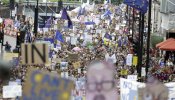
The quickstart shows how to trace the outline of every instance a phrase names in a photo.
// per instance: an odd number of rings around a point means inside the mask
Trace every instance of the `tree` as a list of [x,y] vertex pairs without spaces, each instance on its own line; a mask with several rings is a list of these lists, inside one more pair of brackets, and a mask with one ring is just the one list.
[[122,3],[124,1],[122,0],[111,0],[111,3],[115,5],[118,5]]
[[2,0],[0,1],[4,4],[2,5],[8,5],[9,4],[9,0]]

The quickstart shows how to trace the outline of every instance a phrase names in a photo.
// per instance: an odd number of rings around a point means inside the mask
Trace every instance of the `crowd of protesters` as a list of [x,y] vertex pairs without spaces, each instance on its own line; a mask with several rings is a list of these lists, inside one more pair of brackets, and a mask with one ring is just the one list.
[[[77,80],[81,78],[85,78],[88,64],[93,61],[98,60],[105,60],[110,62],[115,65],[116,73],[115,77],[118,81],[120,77],[125,77],[128,75],[137,75],[137,66],[130,66],[126,65],[126,58],[129,53],[135,55],[133,49],[133,44],[130,40],[129,42],[130,34],[129,30],[127,26],[128,22],[127,16],[125,12],[126,9],[119,6],[109,5],[106,9],[106,5],[97,5],[93,11],[88,11],[83,15],[79,17],[87,17],[87,21],[88,20],[92,21],[94,19],[90,18],[92,12],[95,17],[103,14],[108,10],[112,13],[104,18],[99,18],[98,24],[94,24],[90,27],[81,22],[73,22],[73,25],[75,25],[74,29],[68,29],[64,27],[66,21],[60,18],[56,19],[52,24],[51,27],[55,26],[54,22],[56,22],[57,29],[62,35],[61,40],[56,38],[56,30],[50,28],[47,32],[42,30],[38,32],[37,36],[32,36],[30,41],[28,41],[27,34],[26,37],[25,42],[37,42],[43,41],[47,39],[53,39],[50,46],[50,64],[32,65],[23,65],[19,62],[19,63],[16,67],[12,67],[10,73],[10,80],[12,81],[17,79],[21,79],[23,85],[26,80],[26,75],[27,71],[30,67],[34,67],[40,69],[46,70],[53,73],[64,77],[71,78]],[[162,65],[162,61],[157,58],[155,52],[150,52],[152,56],[151,57],[150,65],[149,74],[155,75],[160,81],[166,82],[173,81],[175,72],[174,66],[169,59],[166,64]],[[20,23],[19,31],[26,33],[24,34],[30,33],[32,29],[30,24],[24,23]],[[74,60],[70,60],[69,54],[74,54],[79,57]],[[66,68],[62,68],[62,62],[67,62]],[[147,67],[145,65],[145,56],[143,56],[143,67]],[[81,65],[76,69],[74,63],[78,63],[77,62]],[[121,9],[120,13],[116,13],[116,9]],[[125,74],[121,73],[122,70],[125,70]],[[74,14],[70,16],[71,18],[75,17]],[[64,76],[61,75],[66,72],[66,75]],[[21,61],[21,59],[19,56],[19,61]],[[138,37],[135,34],[134,37]],[[88,38],[85,36],[91,36]],[[103,7],[104,11],[101,10]],[[145,76],[142,80],[144,81]]]

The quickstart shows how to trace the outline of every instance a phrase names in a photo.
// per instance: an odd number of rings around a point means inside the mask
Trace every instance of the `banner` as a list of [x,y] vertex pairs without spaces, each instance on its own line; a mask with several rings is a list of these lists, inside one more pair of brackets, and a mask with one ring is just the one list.
[[140,83],[138,82],[132,81],[122,78],[120,78],[120,100],[138,100],[138,89],[139,87],[143,87],[146,85],[144,83]]
[[22,86],[20,85],[11,85],[7,86],[3,86],[3,98],[16,98],[18,96],[22,96]]
[[[144,94],[145,92],[144,93],[142,89],[147,85],[144,83],[137,82],[122,78],[120,78],[120,97],[121,99],[119,100],[143,100],[138,98],[140,97],[138,96],[142,96],[139,94]],[[170,82],[172,83],[166,83],[165,86],[168,87],[169,91],[169,99],[167,100],[175,100],[175,82]],[[160,87],[158,90],[159,92]]]
[[133,81],[137,81],[137,75],[129,75],[128,74],[127,79]]
[[172,82],[164,84],[168,87],[169,91],[169,99],[167,100],[175,100],[175,82]]
[[27,80],[24,86],[24,90],[22,100],[70,100],[71,98],[71,92],[74,86],[73,81],[63,78],[59,78],[59,77],[48,73],[48,72],[43,71],[34,69],[29,69],[28,73],[27,74]]

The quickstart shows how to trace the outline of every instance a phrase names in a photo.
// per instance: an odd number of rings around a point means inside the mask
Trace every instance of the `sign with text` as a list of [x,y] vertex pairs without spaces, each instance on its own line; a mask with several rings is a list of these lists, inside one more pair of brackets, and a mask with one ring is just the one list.
[[22,100],[70,100],[71,98],[71,92],[74,86],[73,81],[64,78],[60,78],[52,74],[50,74],[44,71],[32,69],[29,69],[27,80],[24,86],[24,90],[22,98]]
[[134,82],[136,81],[131,81],[127,79],[120,78],[120,100],[138,100],[138,90],[139,86],[140,88],[145,86],[145,84],[144,83]]
[[16,98],[18,96],[22,96],[22,86],[20,85],[11,85],[7,86],[3,86],[3,98]]
[[37,43],[33,44],[22,44],[21,47],[22,47],[21,50],[22,60],[22,64],[43,64],[48,63],[49,57],[48,44],[42,43]]
[[128,74],[127,79],[133,81],[137,81],[137,75],[129,75]]
[[126,58],[126,65],[131,66],[132,66],[132,59],[133,55],[132,54],[128,54]]

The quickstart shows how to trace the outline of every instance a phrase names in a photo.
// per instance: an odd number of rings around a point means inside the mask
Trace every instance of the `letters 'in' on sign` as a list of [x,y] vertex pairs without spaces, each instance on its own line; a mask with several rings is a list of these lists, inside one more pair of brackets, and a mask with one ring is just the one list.
[[34,44],[22,44],[22,48],[21,52],[22,56],[22,64],[41,64],[48,63],[48,55],[49,57],[48,53],[49,55],[48,50],[48,45],[43,43],[36,43]]

